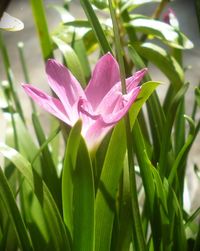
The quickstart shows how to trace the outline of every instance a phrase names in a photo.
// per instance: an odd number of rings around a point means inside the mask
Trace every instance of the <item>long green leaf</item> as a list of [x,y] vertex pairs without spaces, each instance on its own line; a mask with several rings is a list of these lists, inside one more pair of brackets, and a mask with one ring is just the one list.
[[80,141],[81,122],[80,122],[76,124],[71,131],[69,136],[65,155],[63,171],[62,180],[62,197],[63,211],[64,221],[67,227],[72,239],[73,235],[73,173],[73,169],[76,164],[76,161],[78,149],[80,142]]
[[199,30],[200,32],[200,0],[195,0],[195,4],[196,14],[198,22]]
[[171,138],[170,138],[172,127],[174,123],[175,118],[178,106],[180,103],[182,99],[182,98],[187,90],[188,86],[188,84],[185,84],[176,94],[171,103],[167,112],[167,116],[165,126],[164,124],[163,132],[161,148],[159,160],[160,173],[163,178],[164,176],[164,175],[169,173],[170,165],[170,163],[168,163],[169,157],[168,159],[168,155],[171,149]]
[[[20,115],[24,122],[24,116],[20,101],[19,100],[18,94],[15,87],[13,72],[12,71],[9,57],[8,52],[8,51],[4,42],[3,37],[0,31],[0,50],[2,54],[3,61],[5,68],[6,73],[9,85],[10,90],[9,90],[12,97],[13,97],[14,103],[16,107],[15,107],[17,111]],[[10,100],[10,97],[9,98]]]
[[14,197],[10,188],[7,180],[1,168],[0,169],[0,197],[3,202],[8,213],[8,215],[13,225],[21,247],[23,251],[33,250],[32,244],[28,233],[25,225],[22,218],[18,208]]
[[168,180],[169,184],[172,184],[174,180],[176,174],[179,169],[182,168],[184,161],[185,161],[190,148],[196,137],[198,133],[200,126],[200,122],[198,123],[196,129],[194,123],[189,117],[185,116],[185,117],[189,123],[190,127],[190,131],[185,143],[182,147],[176,158],[170,171]]
[[[145,239],[142,227],[142,223],[141,218],[139,207],[137,192],[136,176],[135,174],[133,156],[133,145],[131,135],[130,118],[128,113],[125,117],[126,136],[126,140],[128,160],[129,172],[130,183],[131,203],[132,207],[133,227],[133,231],[135,235],[135,239],[136,245],[137,246],[139,250],[144,250],[147,248]],[[122,93],[125,94],[127,93],[126,86],[126,77],[124,61],[123,57],[124,53],[123,48],[121,43],[120,30],[117,17],[117,12],[113,4],[112,0],[108,0],[109,4],[109,7],[112,20],[115,42],[116,52],[119,64]]]
[[121,12],[122,12],[127,9],[129,10],[127,11],[130,11],[136,8],[141,6],[142,5],[149,4],[147,3],[161,2],[161,0],[123,0],[121,1],[122,3]]
[[73,214],[74,222],[74,229],[73,250],[76,251],[82,250],[89,251],[94,251],[94,211],[95,193],[94,188],[93,173],[90,159],[86,145],[83,139],[81,138],[77,157],[76,166],[74,172],[74,216]]
[[7,158],[14,164],[30,185],[41,204],[43,208],[46,220],[48,227],[52,240],[52,244],[55,250],[59,251],[62,250],[70,250],[68,236],[67,236],[65,227],[62,221],[61,217],[54,201],[47,187],[35,171],[31,167],[30,163],[21,155],[15,150],[0,142],[0,152],[3,156]]
[[34,18],[36,27],[39,37],[41,47],[43,56],[43,58],[45,61],[49,58],[52,58],[53,56],[53,50],[51,41],[48,29],[48,27],[45,14],[44,5],[43,1],[41,0],[36,1],[34,0],[30,0],[30,1],[32,8]]
[[[108,148],[103,166],[96,197],[95,206],[95,251],[106,250],[104,251],[110,250],[111,237],[112,233],[113,223],[115,211],[115,200],[121,174],[123,169],[123,165],[126,149],[126,144],[124,126],[121,121],[118,126],[114,129]],[[146,82],[143,86],[138,98],[131,108],[130,113],[131,128],[132,128],[139,111],[144,103],[149,97],[158,85],[158,83],[154,82]]]
[[[48,145],[41,150],[42,156],[42,163],[41,167],[42,171],[42,176],[53,196],[55,201],[56,201],[58,207],[62,212],[61,199],[61,181],[59,180],[57,171],[52,158],[52,154],[51,153]],[[39,120],[36,114],[34,113],[33,112],[32,118],[34,127],[36,134],[40,147],[46,142],[46,138]]]
[[72,238],[72,244],[73,250],[93,250],[94,242],[94,187],[93,176],[90,158],[85,143],[82,138],[80,133],[81,131],[81,121],[78,121],[76,125],[72,129],[69,135],[66,151],[64,165],[62,181],[62,189],[63,211],[64,219]]
[[[153,142],[154,150],[154,154],[153,158],[156,162],[158,158],[160,150],[161,139],[162,135],[162,130],[163,126],[165,123],[165,116],[162,108],[157,94],[156,90],[147,101],[147,105],[149,120],[151,131]],[[135,65],[137,69],[140,69],[145,67],[145,65],[139,54],[137,52],[132,46],[129,46],[129,50],[130,56]],[[144,79],[148,82],[150,80],[150,76],[147,74]]]
[[189,49],[193,48],[193,43],[182,33],[178,30],[166,23],[148,18],[137,18],[137,15],[136,18],[132,20],[131,20],[129,24],[134,26],[135,30],[141,32],[145,33],[160,39],[161,41],[166,43],[175,48],[180,49]]
[[163,49],[160,46],[147,42],[140,45],[142,46],[137,46],[135,47],[138,53],[143,57],[154,64],[167,76],[170,81],[174,86],[175,90],[181,87],[183,83],[184,79],[184,74],[182,69],[174,57],[173,57]]
[[82,6],[85,12],[90,23],[98,41],[102,51],[104,54],[110,51],[110,52],[112,51],[110,46],[107,40],[103,30],[99,21],[91,5],[89,0],[80,0]]
[[74,50],[66,43],[60,39],[54,36],[52,38],[55,44],[56,44],[63,55],[66,62],[67,66],[71,71],[73,74],[82,85],[84,88],[86,84],[84,75],[81,64],[80,63],[79,59],[76,54]]

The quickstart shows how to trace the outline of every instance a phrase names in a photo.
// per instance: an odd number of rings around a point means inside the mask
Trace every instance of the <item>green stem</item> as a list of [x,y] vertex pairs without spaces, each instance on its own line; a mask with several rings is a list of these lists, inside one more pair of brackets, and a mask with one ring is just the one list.
[[19,144],[17,135],[17,131],[14,118],[14,112],[12,107],[11,98],[9,94],[10,92],[6,89],[8,88],[10,89],[8,85],[8,81],[2,81],[2,87],[6,100],[8,108],[9,113],[11,117],[11,122],[13,130],[14,144],[16,150],[19,150]]
[[[27,67],[25,60],[24,53],[23,48],[24,50],[24,46],[23,42],[19,42],[18,44],[18,48],[19,52],[20,60],[22,67],[23,72],[25,81],[27,82],[25,83],[30,83],[30,80],[28,72]],[[32,99],[30,99],[31,104],[33,112],[37,113],[36,112],[36,108],[34,103]]]
[[13,75],[11,69],[11,67],[7,50],[3,40],[2,34],[0,32],[0,47],[3,59],[4,64],[7,77],[12,96],[14,101],[17,112],[19,113],[23,121],[25,122],[24,116],[23,113],[19,99],[16,91],[14,87],[14,82]]
[[[134,224],[133,227],[134,227],[133,231],[136,235],[138,250],[146,250],[146,245],[142,227],[141,216],[140,216],[138,199],[137,195],[137,191],[136,178],[134,167],[133,152],[133,147],[131,139],[132,137],[131,133],[130,120],[129,116],[128,114],[125,118],[126,136],[127,140],[128,160],[129,171],[130,187],[131,196],[132,212],[133,220]],[[113,5],[112,0],[109,0],[109,6],[112,20],[113,24],[114,33],[116,50],[119,63],[120,73],[121,82],[122,88],[122,93],[125,94],[126,92],[125,70],[123,56],[124,54],[123,49],[120,42],[120,37],[118,25],[116,18],[116,9],[114,9]]]
[[108,52],[112,52],[112,50],[110,46],[108,41],[107,40],[103,30],[99,21],[94,10],[93,9],[89,0],[80,0],[80,2],[87,17],[92,27],[92,28],[97,40],[98,41],[101,48],[102,53],[104,54]]
[[[192,115],[191,116],[194,121],[195,119],[198,106],[197,100],[195,98],[192,111]],[[195,92],[196,91],[200,88],[200,82],[198,86],[198,87],[195,88]]]
[[152,18],[157,19],[159,18],[162,12],[165,7],[170,1],[171,0],[162,0],[156,9],[152,16]]
[[36,27],[39,36],[40,42],[40,44],[42,51],[44,61],[47,61],[49,58],[53,58],[53,49],[51,39],[49,34],[47,22],[45,13],[44,4],[42,0],[38,0],[36,1],[34,0],[30,0],[31,5]]

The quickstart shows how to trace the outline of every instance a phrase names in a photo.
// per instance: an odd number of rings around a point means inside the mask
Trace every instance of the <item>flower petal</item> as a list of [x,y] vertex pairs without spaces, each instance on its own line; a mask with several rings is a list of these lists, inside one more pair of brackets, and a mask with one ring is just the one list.
[[49,59],[46,66],[46,71],[48,78],[49,85],[56,94],[62,103],[67,112],[68,112],[80,96],[85,97],[85,96],[84,92],[79,83],[76,79],[66,67],[56,61],[57,60]]
[[106,124],[110,126],[115,124],[126,114],[137,97],[139,93],[141,88],[140,87],[136,87],[127,94],[125,95],[123,95],[119,92],[113,93],[109,98],[108,94],[105,99],[102,101],[102,105],[101,110],[98,111],[101,115],[104,122]]
[[118,82],[120,78],[119,71],[118,63],[110,53],[107,53],[107,54],[100,58],[96,65],[95,69],[94,69],[92,77],[88,85],[85,90],[85,93],[94,110],[95,110],[103,98],[114,85]]
[[99,145],[108,132],[113,128],[113,125],[109,126],[105,125],[105,124],[102,119],[97,119],[93,124],[84,134],[83,132],[83,137],[84,137],[87,143],[88,149],[91,150],[95,150]]
[[145,68],[141,70],[134,73],[134,75],[126,79],[127,92],[130,92],[133,88],[137,87],[139,83],[140,83],[147,71],[147,68]]
[[[114,98],[113,98],[111,107],[104,114],[100,114],[97,118],[86,131],[84,129],[83,133],[83,136],[86,140],[88,148],[91,150],[98,147],[101,142],[106,135],[115,125],[126,114],[137,97],[139,93],[141,88],[139,87],[134,88],[129,94],[123,95],[122,94],[118,92]],[[88,114],[91,118],[96,119],[92,115]],[[108,112],[112,110],[113,108],[113,112]]]
[[[112,113],[113,108],[112,107],[116,101],[116,100],[120,94],[122,92],[121,83],[122,82],[119,82],[114,85],[101,101],[98,107],[96,108],[95,113],[104,113],[104,111],[107,111],[107,113]],[[132,89],[136,88],[146,73],[147,71],[147,69],[145,68],[141,70],[134,73],[134,75],[126,79],[126,86],[128,94]]]
[[28,84],[23,84],[22,86],[27,94],[41,107],[45,110],[58,118],[69,125],[71,125],[72,124],[62,104],[59,99],[57,99],[48,95],[42,91],[37,88],[32,86]]

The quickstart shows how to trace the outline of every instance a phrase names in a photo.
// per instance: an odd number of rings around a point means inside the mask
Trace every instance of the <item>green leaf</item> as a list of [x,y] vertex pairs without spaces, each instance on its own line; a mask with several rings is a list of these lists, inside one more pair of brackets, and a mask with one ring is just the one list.
[[170,81],[174,86],[175,89],[179,89],[182,85],[184,80],[184,75],[183,71],[181,67],[175,59],[174,57],[173,57],[163,49],[162,48],[158,46],[148,42],[149,43],[144,43],[140,46],[135,47],[138,53],[143,57],[154,64],[167,76]]
[[94,185],[92,168],[90,159],[88,151],[85,143],[81,136],[81,121],[78,121],[75,126],[71,130],[68,140],[65,157],[63,173],[62,180],[62,190],[63,210],[64,220],[68,228],[72,238],[72,244],[73,250],[93,250],[94,240]]
[[[188,250],[187,247],[186,234],[184,226],[184,222],[182,212],[181,205],[180,205],[175,193],[174,190],[172,190],[169,186],[169,191],[168,195],[170,203],[168,207],[171,212],[171,214],[173,217],[173,223],[171,220],[170,224],[172,228],[171,230],[172,232],[172,237],[174,250],[181,250],[185,251]],[[176,230],[178,229],[179,231]]]
[[[161,138],[163,133],[162,130],[163,126],[165,123],[165,116],[157,94],[156,90],[147,101],[147,104],[148,114],[150,126],[153,142],[153,147],[154,149],[153,158],[156,162],[157,160],[159,155]],[[129,46],[129,50],[130,56],[137,69],[140,69],[145,67],[144,63],[142,59],[135,49],[131,46]],[[144,80],[147,81],[151,80],[149,74],[146,74],[146,76],[144,76]]]
[[2,56],[3,62],[5,69],[6,74],[8,81],[9,86],[4,86],[5,96],[7,96],[7,99],[13,98],[14,103],[16,111],[20,114],[21,117],[25,122],[23,112],[16,88],[14,80],[13,71],[12,73],[11,66],[8,51],[6,46],[2,35],[0,31],[0,49]]
[[11,221],[14,227],[19,243],[23,251],[33,250],[32,244],[28,233],[25,225],[22,218],[14,197],[10,188],[7,180],[1,168],[0,169],[0,197],[7,211],[9,218]]
[[154,179],[155,187],[155,192],[154,209],[154,213],[152,225],[153,230],[152,231],[154,235],[153,238],[154,243],[155,243],[159,246],[161,245],[161,241],[166,250],[171,245],[170,240],[169,229],[170,221],[168,213],[167,196],[166,192],[165,191],[165,186],[164,186],[158,171],[157,172],[156,168],[151,165],[151,171],[153,175]]
[[58,251],[63,250],[70,250],[68,237],[66,231],[65,227],[62,220],[57,207],[47,187],[36,172],[32,168],[29,162],[21,155],[14,149],[9,147],[1,142],[0,145],[0,153],[5,157],[9,159],[17,168],[29,184],[40,202],[41,206],[42,206],[49,232],[52,239],[52,243],[54,250]]
[[73,250],[76,251],[82,250],[93,251],[94,249],[94,208],[95,196],[94,185],[93,174],[90,157],[85,143],[81,137],[74,173],[74,216],[73,214],[74,221]]
[[92,4],[94,4],[97,8],[102,9],[108,8],[108,0],[91,0]]
[[78,57],[77,56],[74,50],[66,43],[60,39],[54,36],[53,35],[52,39],[54,42],[56,44],[63,55],[66,62],[67,66],[80,83],[84,86],[86,85],[85,80],[84,74]]
[[200,88],[198,87],[196,87],[195,90],[195,96],[196,102],[200,108]]
[[[113,223],[115,211],[115,202],[117,189],[120,177],[122,172],[124,159],[126,150],[126,137],[124,124],[122,120],[114,130],[109,144],[104,163],[100,179],[96,197],[95,206],[95,250],[98,251],[103,250],[107,251],[110,250],[110,246],[111,240]],[[118,146],[120,141],[120,147]]]
[[[166,225],[168,224],[167,213],[167,207],[166,200],[163,189],[161,180],[156,170],[152,164],[147,154],[146,148],[144,142],[143,136],[141,132],[140,127],[137,119],[132,130],[133,140],[134,150],[136,154],[140,170],[141,177],[145,192],[145,197],[146,201],[144,215],[150,221],[152,233],[152,240],[154,245],[154,249],[157,250],[160,245],[161,240],[163,239],[163,241],[168,240],[168,236],[166,231]],[[166,242],[168,245],[167,241]]]
[[[110,246],[111,240],[113,223],[115,212],[115,201],[119,183],[119,181],[123,168],[124,159],[126,150],[126,138],[124,125],[122,120],[116,127],[113,132],[109,144],[105,159],[103,166],[96,197],[95,206],[95,251],[106,250],[104,251],[110,250]],[[143,85],[140,93],[137,99],[133,105],[129,113],[131,125],[131,129],[141,108],[144,103],[149,97],[158,85],[158,83],[154,82],[148,82]]]
[[[51,192],[57,204],[58,207],[62,212],[61,207],[62,209],[61,202],[61,181],[59,180],[57,171],[52,158],[52,154],[47,144],[41,151],[42,157],[42,163],[41,167],[42,171],[42,175],[43,179]],[[32,118],[34,127],[36,134],[40,147],[46,142],[46,138],[45,136],[39,120],[36,114],[34,113],[33,112]]]
[[89,0],[80,0],[81,4],[90,23],[92,27],[93,31],[94,32],[103,53],[104,54],[112,51],[110,46],[105,35],[100,23],[91,5]]
[[[80,120],[71,130],[68,139],[68,141],[65,154],[63,170],[62,181],[62,194],[63,214],[64,220],[72,239],[73,233],[73,173],[76,162],[77,154],[80,142],[80,134],[82,125]],[[70,146],[73,145],[73,147]]]
[[75,19],[69,12],[65,7],[55,4],[51,4],[50,7],[51,7],[57,11],[60,15],[62,20],[62,22],[66,22],[73,21]]
[[79,40],[78,40],[74,42],[74,49],[78,57],[82,67],[83,73],[84,71],[84,75],[87,81],[88,80],[89,80],[91,73],[90,65],[89,62],[86,50],[86,47],[85,47],[83,39]]
[[199,28],[199,32],[200,30],[200,0],[195,0],[195,7],[197,19]]
[[179,49],[189,49],[193,48],[193,43],[182,33],[178,30],[171,26],[163,22],[156,20],[155,20],[148,18],[136,18],[132,20],[128,23],[134,27],[136,31],[145,33],[146,34],[153,36],[159,39],[172,47]]
[[125,250],[129,250],[130,245],[132,238],[133,219],[132,214],[131,197],[130,190],[129,171],[128,167],[127,158],[125,157],[122,182],[123,185],[122,190],[121,200],[119,200],[119,221],[118,223],[119,227],[119,231],[117,236],[115,236],[115,242],[114,244],[116,249],[113,249],[117,251]]
[[[33,140],[30,134],[24,124],[19,114],[15,113],[14,115],[13,113],[13,118],[15,126],[16,131],[16,135],[18,143],[19,150],[21,154],[23,154],[24,157],[30,161],[32,160],[36,153],[37,153],[38,149],[33,141]],[[10,147],[14,146],[13,141],[14,143],[14,134],[12,126],[12,119],[11,114],[7,113],[5,113],[5,117],[7,122],[7,129],[6,143],[8,143]],[[34,168],[40,175],[41,173],[41,165],[40,160],[36,160],[34,164]]]
[[122,0],[121,2],[122,6],[120,10],[121,10],[122,13],[124,10],[128,9],[128,11],[130,11],[141,6],[142,5],[150,3],[161,2],[161,0]]
[[68,21],[63,24],[66,26],[70,26],[78,28],[92,28],[92,27],[89,21],[87,20],[78,19],[74,20]]
[[199,207],[194,211],[196,212],[192,213],[193,214],[189,217],[185,223],[185,228],[188,226],[193,222],[194,222],[199,215],[200,213],[200,207]]
[[36,0],[30,0],[30,1],[32,8],[33,15],[40,42],[41,47],[43,56],[43,58],[46,62],[46,60],[53,57],[53,49],[49,33],[45,13],[44,4],[42,0],[34,1]]
[[172,184],[174,180],[175,176],[177,172],[180,168],[183,168],[183,163],[186,161],[187,155],[196,137],[200,127],[200,122],[198,123],[196,127],[195,126],[194,121],[189,117],[185,115],[186,116],[184,116],[188,123],[189,123],[190,129],[189,133],[184,145],[183,145],[176,158],[174,162],[172,167],[171,168],[168,179],[169,184]]
[[171,164],[169,163],[170,159],[168,155],[172,148],[171,143],[171,133],[172,129],[175,119],[177,110],[180,103],[188,88],[188,84],[184,84],[186,85],[183,85],[172,100],[166,113],[167,114],[166,121],[166,122],[163,128],[163,132],[161,148],[159,160],[159,164],[160,172],[161,176],[163,177],[169,173],[170,168]]

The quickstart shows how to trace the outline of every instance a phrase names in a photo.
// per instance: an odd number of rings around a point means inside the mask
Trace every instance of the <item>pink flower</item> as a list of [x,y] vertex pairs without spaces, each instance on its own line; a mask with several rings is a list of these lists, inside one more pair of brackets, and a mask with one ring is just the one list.
[[67,68],[60,64],[55,60],[48,60],[46,67],[46,71],[50,87],[54,91],[58,98],[55,98],[48,95],[35,87],[28,84],[24,84],[23,87],[27,94],[44,109],[58,118],[70,126],[72,126],[76,123],[78,119],[82,119],[82,135],[85,139],[89,150],[92,150],[97,147],[108,132],[127,112],[137,97],[141,89],[138,85],[148,69],[144,69],[135,73],[132,77],[126,79],[127,90],[127,94],[123,95],[121,89],[119,70],[118,64],[111,54],[109,53],[100,58],[96,65],[91,78],[85,90],[83,90],[80,84]]
[[179,26],[179,24],[175,13],[173,9],[172,8],[168,8],[168,9],[163,15],[163,21],[168,24],[174,27],[174,28],[178,28]]

